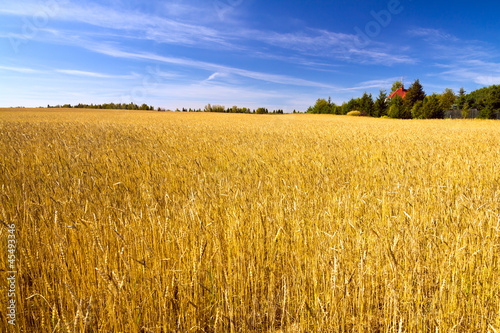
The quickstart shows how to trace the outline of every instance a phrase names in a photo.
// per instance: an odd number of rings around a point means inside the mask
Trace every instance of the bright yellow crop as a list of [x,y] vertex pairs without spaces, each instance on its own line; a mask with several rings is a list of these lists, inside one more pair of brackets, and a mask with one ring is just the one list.
[[[362,332],[445,332],[500,331],[500,123],[495,121],[407,121],[319,115],[247,115],[191,113],[22,109],[0,111],[0,210],[2,246],[0,267],[7,267],[7,225],[16,224],[17,328],[32,332],[140,332]],[[2,283],[1,304],[7,305],[6,283]],[[3,314],[0,331],[9,325]]]

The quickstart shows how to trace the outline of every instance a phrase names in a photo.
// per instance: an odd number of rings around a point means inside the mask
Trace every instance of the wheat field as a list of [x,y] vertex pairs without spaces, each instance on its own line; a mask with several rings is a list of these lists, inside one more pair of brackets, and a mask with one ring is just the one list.
[[459,120],[410,121],[322,115],[262,115],[43,109],[4,109],[0,111],[0,204],[1,268],[7,267],[7,225],[16,224],[17,311],[15,327],[6,323],[7,286],[4,278],[1,294],[0,331],[39,332],[500,332],[500,127],[499,121]]

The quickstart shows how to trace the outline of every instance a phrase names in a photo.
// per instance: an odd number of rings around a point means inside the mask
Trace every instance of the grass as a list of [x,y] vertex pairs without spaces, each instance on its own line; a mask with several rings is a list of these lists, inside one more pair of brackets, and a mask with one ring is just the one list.
[[[446,120],[409,121],[315,115],[290,115],[276,116],[109,111],[0,109],[0,220],[17,225],[17,330],[47,332],[348,332],[498,332],[500,328],[500,124],[494,121]],[[8,230],[1,226],[0,233],[4,250]],[[1,267],[7,267],[7,251],[1,250]],[[6,286],[3,282],[0,303],[7,303]],[[2,310],[0,330],[6,331],[6,316]]]

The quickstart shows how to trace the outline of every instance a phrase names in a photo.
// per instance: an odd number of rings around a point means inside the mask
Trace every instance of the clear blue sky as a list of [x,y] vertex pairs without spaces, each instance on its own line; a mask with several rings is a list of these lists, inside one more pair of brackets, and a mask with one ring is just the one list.
[[108,0],[77,1],[73,0],[0,0],[0,106],[37,106],[60,104],[123,102],[145,103],[172,109],[186,107],[202,108],[206,103],[255,108],[260,107],[304,110],[318,98],[329,98],[339,104],[366,91],[376,96],[381,88],[389,90],[394,81],[404,76],[406,87],[418,77],[428,94],[450,88],[456,91],[463,86],[469,91],[492,84],[500,84],[500,6],[499,2],[389,0],[385,1],[209,0],[172,0],[168,1]]

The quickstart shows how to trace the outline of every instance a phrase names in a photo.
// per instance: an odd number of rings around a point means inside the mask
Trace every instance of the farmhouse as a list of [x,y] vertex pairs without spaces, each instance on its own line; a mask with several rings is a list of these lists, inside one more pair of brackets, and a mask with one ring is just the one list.
[[403,87],[405,86],[401,86],[401,87],[389,95],[386,99],[386,101],[390,100],[396,96],[397,95],[404,99],[408,90]]

